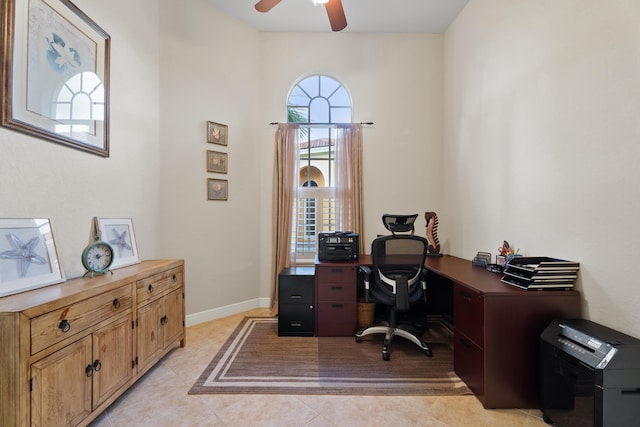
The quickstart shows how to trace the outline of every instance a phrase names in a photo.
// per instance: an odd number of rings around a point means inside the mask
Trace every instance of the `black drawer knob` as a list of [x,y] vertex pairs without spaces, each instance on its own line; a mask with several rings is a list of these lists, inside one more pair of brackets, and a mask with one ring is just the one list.
[[116,309],[120,308],[121,304],[119,300],[117,299],[119,298],[115,298],[113,301],[113,305]]
[[70,323],[65,319],[64,319],[60,321],[59,327],[63,333],[65,333],[69,331],[71,326],[70,327]]
[[153,293],[154,291],[154,289],[153,284],[149,284],[148,287],[148,291],[149,293]]

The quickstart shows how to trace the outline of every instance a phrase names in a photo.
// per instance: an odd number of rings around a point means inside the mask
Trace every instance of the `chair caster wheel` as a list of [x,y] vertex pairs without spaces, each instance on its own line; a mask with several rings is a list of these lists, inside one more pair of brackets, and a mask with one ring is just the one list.
[[355,340],[357,343],[361,343],[362,341],[362,337],[358,336],[355,336]]
[[382,357],[384,361],[389,361],[390,359],[390,354],[388,353],[382,353]]
[[428,350],[424,350],[426,356],[428,357],[432,357],[432,355],[433,355],[431,350],[429,348]]

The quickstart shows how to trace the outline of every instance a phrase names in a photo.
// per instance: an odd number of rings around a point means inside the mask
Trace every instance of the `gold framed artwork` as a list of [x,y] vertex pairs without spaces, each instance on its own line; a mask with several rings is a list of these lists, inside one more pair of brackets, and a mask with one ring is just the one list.
[[4,50],[0,57],[0,79],[5,85],[0,103],[0,125],[36,137],[105,157],[109,157],[109,86],[110,36],[69,0],[5,0],[0,8],[0,22],[4,23],[0,37]]
[[207,121],[207,142],[220,145],[227,146],[228,144],[228,126],[226,125],[210,121]]
[[209,178],[207,180],[207,192],[208,200],[228,200],[228,180]]
[[207,172],[220,173],[226,174],[228,165],[228,154],[222,152],[207,150]]

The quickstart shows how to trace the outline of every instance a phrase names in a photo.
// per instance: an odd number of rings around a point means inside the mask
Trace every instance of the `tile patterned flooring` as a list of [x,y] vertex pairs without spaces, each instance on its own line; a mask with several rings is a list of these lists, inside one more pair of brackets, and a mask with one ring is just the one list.
[[295,395],[187,395],[188,391],[218,350],[245,315],[267,316],[268,309],[257,309],[188,327],[187,332],[186,347],[172,351],[92,423],[91,427],[150,426],[156,427],[197,426],[232,426],[323,427],[384,425],[389,426],[411,426],[448,427],[469,426],[477,427],[514,426],[522,427],[545,426],[539,410],[485,410],[474,396],[337,396]]

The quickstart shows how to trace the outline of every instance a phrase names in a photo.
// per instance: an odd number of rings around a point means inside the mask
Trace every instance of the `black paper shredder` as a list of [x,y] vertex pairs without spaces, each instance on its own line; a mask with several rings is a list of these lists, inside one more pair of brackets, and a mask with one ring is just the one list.
[[623,427],[640,426],[640,340],[588,320],[580,319],[564,319],[551,322],[541,335],[540,356],[540,390],[541,408],[545,422],[558,427],[568,426]]

